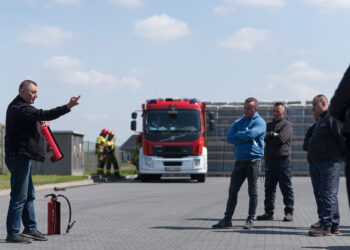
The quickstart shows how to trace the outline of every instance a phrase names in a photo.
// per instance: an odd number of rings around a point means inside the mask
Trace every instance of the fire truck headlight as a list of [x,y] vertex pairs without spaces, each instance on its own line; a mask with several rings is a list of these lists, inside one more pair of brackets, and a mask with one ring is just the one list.
[[151,158],[145,158],[145,165],[150,168],[154,167],[153,166],[153,163]]
[[193,163],[193,167],[199,167],[200,165],[200,161],[202,160],[198,159],[194,159]]

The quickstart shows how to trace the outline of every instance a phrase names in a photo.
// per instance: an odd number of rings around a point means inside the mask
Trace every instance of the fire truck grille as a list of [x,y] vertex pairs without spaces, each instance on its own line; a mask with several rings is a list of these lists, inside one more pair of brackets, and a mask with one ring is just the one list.
[[192,146],[190,145],[154,145],[153,148],[154,155],[157,156],[167,158],[180,158],[192,155]]

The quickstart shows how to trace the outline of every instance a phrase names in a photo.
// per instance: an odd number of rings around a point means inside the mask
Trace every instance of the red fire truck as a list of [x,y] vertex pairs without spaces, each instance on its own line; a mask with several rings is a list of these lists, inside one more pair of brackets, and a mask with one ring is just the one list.
[[[196,179],[200,182],[205,182],[206,175],[208,170],[207,161],[206,132],[206,104],[201,102],[197,99],[179,99],[167,98],[165,99],[151,99],[142,105],[142,131],[139,137],[142,141],[142,145],[139,153],[139,174],[142,181],[147,181],[151,179],[158,179],[169,176],[191,177],[191,179]],[[135,111],[132,115],[131,129],[136,131],[136,122],[137,114]],[[209,128],[214,130],[214,125],[213,114],[210,113]]]

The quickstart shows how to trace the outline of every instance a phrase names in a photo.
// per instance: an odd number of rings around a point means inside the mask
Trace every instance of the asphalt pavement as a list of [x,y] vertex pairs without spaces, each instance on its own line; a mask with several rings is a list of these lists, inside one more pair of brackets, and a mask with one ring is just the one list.
[[[309,226],[317,221],[316,206],[309,177],[295,177],[293,181],[295,196],[295,213],[293,222],[282,222],[284,208],[280,191],[277,191],[275,216],[274,221],[255,221],[255,227],[251,230],[243,229],[248,210],[248,201],[247,182],[242,186],[238,199],[238,203],[233,219],[233,227],[225,230],[212,230],[211,226],[223,217],[228,193],[229,177],[208,177],[206,183],[198,183],[190,181],[164,181],[152,183],[143,183],[131,179],[120,181],[110,182],[86,183],[89,185],[68,185],[64,191],[56,191],[55,194],[63,194],[70,199],[73,211],[72,218],[76,223],[69,233],[64,233],[68,220],[68,207],[64,200],[60,200],[62,204],[61,226],[63,234],[59,235],[48,236],[48,241],[44,242],[35,241],[27,245],[20,244],[6,243],[6,217],[9,198],[9,194],[0,194],[0,249],[85,249],[236,249],[326,249],[337,250],[350,249],[350,227],[349,208],[346,194],[344,177],[341,181],[339,191],[339,201],[341,220],[340,235],[335,235],[315,238],[307,236]],[[53,188],[37,190],[35,203],[36,215],[39,230],[47,234],[47,203],[49,199],[44,198],[44,194],[53,193]],[[259,199],[257,215],[263,214],[264,185],[259,180]]]

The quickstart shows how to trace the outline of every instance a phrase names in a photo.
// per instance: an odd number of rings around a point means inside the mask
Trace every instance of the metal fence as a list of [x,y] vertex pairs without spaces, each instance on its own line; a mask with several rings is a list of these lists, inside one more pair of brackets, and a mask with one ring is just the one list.
[[[96,172],[97,168],[97,156],[95,152],[95,142],[88,141],[84,141],[84,171],[87,172]],[[115,154],[118,160],[120,166],[120,162],[122,153],[120,149],[120,147],[116,146]]]

